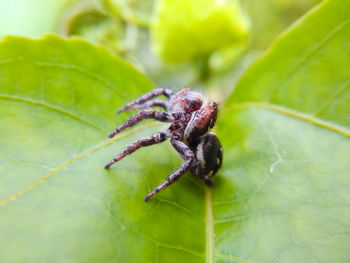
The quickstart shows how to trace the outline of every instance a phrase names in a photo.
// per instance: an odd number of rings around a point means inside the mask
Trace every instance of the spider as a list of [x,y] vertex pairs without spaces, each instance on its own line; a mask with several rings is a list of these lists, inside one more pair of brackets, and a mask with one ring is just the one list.
[[[194,175],[202,179],[209,186],[213,185],[210,177],[215,175],[222,163],[222,148],[220,142],[214,133],[209,130],[214,127],[217,116],[217,105],[214,101],[209,101],[199,93],[190,90],[186,88],[176,93],[168,89],[157,88],[133,101],[132,101],[117,111],[119,113],[131,109],[141,109],[143,110],[134,115],[127,121],[114,130],[109,136],[111,138],[128,127],[132,126],[144,119],[154,119],[161,122],[169,122],[170,125],[149,138],[144,138],[140,139],[128,146],[125,150],[110,161],[105,167],[106,170],[113,164],[140,148],[163,142],[169,138],[172,145],[184,160],[184,162],[181,167],[171,174],[166,181],[161,184],[148,194],[143,200],[147,201],[160,190],[164,189],[184,175],[186,171],[190,170]],[[168,101],[158,100],[151,100],[160,95],[167,97]],[[166,111],[161,111],[151,110],[150,107],[162,107]]]

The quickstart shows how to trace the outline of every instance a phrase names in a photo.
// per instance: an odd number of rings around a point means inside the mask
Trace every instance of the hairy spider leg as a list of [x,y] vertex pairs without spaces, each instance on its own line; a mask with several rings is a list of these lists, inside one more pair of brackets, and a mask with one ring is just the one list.
[[126,156],[132,153],[141,147],[149,146],[155,144],[160,143],[164,141],[168,138],[167,134],[164,132],[159,132],[154,135],[150,138],[142,138],[131,144],[126,148],[126,150],[119,154],[108,163],[104,168],[107,169],[112,165],[120,160]]
[[184,175],[186,171],[187,171],[194,160],[194,154],[186,144],[181,141],[177,140],[171,140],[171,142],[173,146],[181,155],[185,160],[185,161],[181,166],[180,168],[170,175],[166,181],[154,189],[151,193],[147,195],[144,199],[147,202],[153,195],[166,188],[171,184],[178,180],[180,177]]
[[115,135],[128,127],[130,127],[136,124],[142,120],[145,119],[154,119],[163,122],[172,122],[176,120],[177,114],[171,114],[164,112],[160,111],[148,110],[144,110],[134,115],[127,121],[114,130],[109,136],[109,138],[111,138],[115,136]]
[[168,103],[164,101],[160,100],[155,100],[147,102],[146,102],[142,104],[138,104],[133,106],[132,109],[146,109],[154,107],[160,107],[167,111],[168,107]]
[[136,105],[144,104],[146,102],[158,96],[163,95],[170,99],[170,97],[174,95],[174,92],[169,89],[159,88],[157,88],[142,96],[135,100],[130,102],[123,107],[118,110],[117,113],[120,113],[124,111],[132,108]]

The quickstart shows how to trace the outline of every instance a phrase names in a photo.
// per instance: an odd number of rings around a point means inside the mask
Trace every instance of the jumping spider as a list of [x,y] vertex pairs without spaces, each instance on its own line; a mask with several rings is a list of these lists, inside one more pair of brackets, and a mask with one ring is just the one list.
[[[146,196],[144,200],[148,201],[151,197],[177,180],[188,170],[203,180],[208,186],[212,185],[211,177],[215,175],[222,163],[222,148],[218,139],[215,134],[208,131],[215,126],[217,114],[217,105],[214,101],[209,101],[200,94],[189,89],[184,89],[176,93],[168,89],[154,89],[154,90],[127,104],[122,108],[118,110],[118,113],[131,109],[144,109],[133,116],[127,121],[112,132],[109,136],[111,138],[126,128],[134,125],[144,119],[154,119],[158,121],[171,123],[170,126],[162,130],[151,137],[140,139],[130,145],[121,153],[111,160],[105,167],[107,169],[113,164],[142,147],[164,142],[169,137],[172,145],[185,161],[180,168],[171,174],[167,180],[154,189],[151,193]],[[168,97],[168,102],[160,100],[150,100],[161,95]],[[157,111],[148,109],[155,106],[160,107],[165,109],[165,111]]]

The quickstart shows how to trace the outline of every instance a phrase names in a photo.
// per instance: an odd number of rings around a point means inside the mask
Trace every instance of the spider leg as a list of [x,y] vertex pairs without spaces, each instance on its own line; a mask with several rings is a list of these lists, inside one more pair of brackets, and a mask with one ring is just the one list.
[[117,113],[120,113],[126,110],[130,109],[134,107],[134,105],[138,105],[143,104],[148,101],[154,98],[155,97],[162,95],[166,96],[169,99],[174,93],[174,92],[168,89],[161,88],[157,88],[135,100],[130,102],[123,107],[118,110]]
[[132,153],[141,147],[149,146],[155,144],[160,143],[164,141],[168,138],[167,134],[164,132],[159,132],[154,135],[150,138],[144,138],[140,139],[133,143],[128,146],[123,152],[119,154],[108,163],[104,168],[107,169],[113,164],[118,161],[130,154]]
[[152,101],[146,102],[142,104],[136,104],[128,109],[146,109],[154,107],[160,107],[166,110],[167,110],[168,106],[168,103],[164,101],[160,100],[156,100]]
[[115,136],[115,135],[123,130],[128,127],[130,127],[136,124],[142,120],[145,119],[154,119],[163,122],[172,122],[176,120],[180,116],[177,114],[171,114],[164,112],[160,111],[148,110],[144,110],[134,115],[127,121],[114,130],[109,136],[111,138]]
[[166,188],[177,180],[182,176],[184,175],[186,171],[190,168],[190,166],[194,159],[194,154],[186,144],[181,141],[177,140],[171,140],[171,142],[173,146],[181,155],[185,160],[185,161],[181,166],[180,168],[170,175],[166,181],[157,187],[149,194],[143,199],[147,202],[153,195],[157,193],[161,190]]

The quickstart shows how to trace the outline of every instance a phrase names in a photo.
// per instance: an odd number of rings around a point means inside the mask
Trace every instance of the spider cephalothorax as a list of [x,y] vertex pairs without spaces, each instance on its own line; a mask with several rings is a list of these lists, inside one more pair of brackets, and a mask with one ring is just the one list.
[[[140,139],[127,147],[126,150],[119,154],[105,166],[106,169],[116,162],[140,148],[162,142],[170,137],[172,145],[185,161],[180,168],[170,175],[166,181],[157,187],[149,194],[144,198],[147,202],[153,195],[179,179],[188,169],[195,175],[199,177],[208,185],[213,185],[210,177],[214,175],[220,167],[222,162],[222,150],[220,142],[214,133],[208,131],[215,126],[217,114],[217,106],[215,102],[209,101],[199,93],[191,91],[190,89],[184,89],[176,93],[168,89],[156,89],[129,103],[117,111],[119,113],[129,109],[144,109],[132,117],[108,136],[112,137],[126,128],[134,125],[143,119],[154,119],[163,122],[170,122],[170,126],[157,133],[150,138],[146,138]],[[163,95],[168,98],[168,102],[160,100],[150,100],[159,95]],[[150,110],[148,109],[155,106],[164,108],[165,112],[161,111]]]

